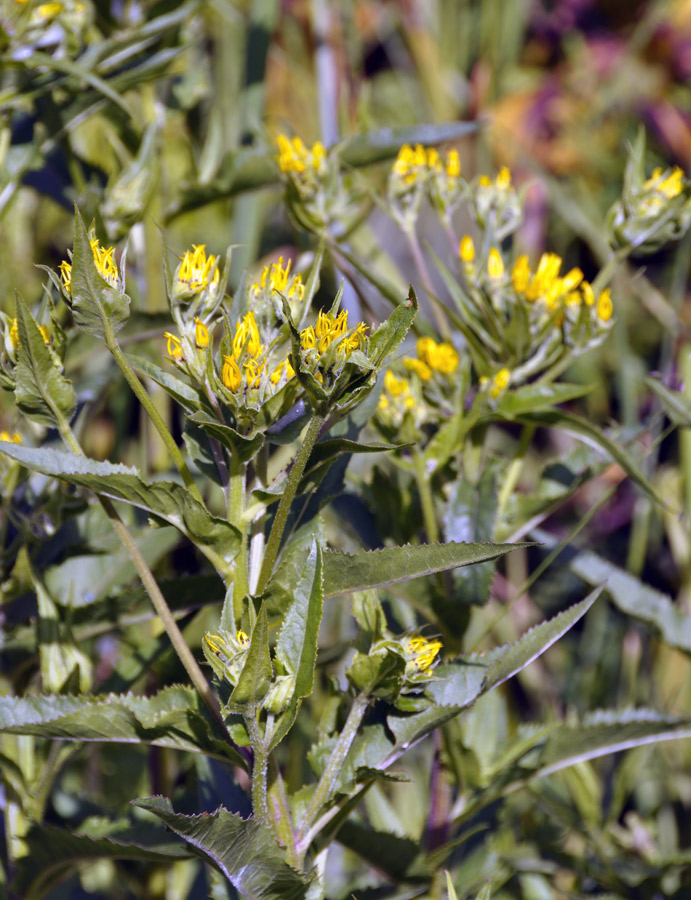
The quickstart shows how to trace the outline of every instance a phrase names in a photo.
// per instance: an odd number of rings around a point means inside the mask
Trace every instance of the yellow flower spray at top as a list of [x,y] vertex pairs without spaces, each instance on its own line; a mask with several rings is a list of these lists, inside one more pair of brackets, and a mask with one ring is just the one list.
[[285,295],[289,298],[303,299],[304,293],[304,286],[301,275],[297,273],[290,277],[292,262],[290,258],[284,266],[284,259],[281,255],[278,261],[264,267],[258,280],[252,284],[251,291],[256,299],[267,290],[270,294],[275,291]]
[[[114,257],[114,247],[103,247],[97,238],[92,238],[90,243],[94,261],[100,276],[113,287],[118,290],[122,288],[120,277]],[[71,286],[72,266],[70,262],[63,260],[59,267],[64,289],[67,294],[71,297]]]
[[176,270],[173,286],[173,295],[178,296],[184,294],[198,294],[210,287],[214,288],[219,284],[220,276],[216,257],[211,254],[207,256],[205,245],[193,245],[192,249],[185,252]]
[[350,333],[348,327],[348,310],[341,310],[337,315],[327,312],[320,311],[315,325],[302,330],[300,334],[302,350],[307,351],[314,350],[317,356],[322,356],[334,341],[340,340],[338,347],[338,354],[347,357],[351,355],[355,350],[365,346],[368,327],[365,323],[361,322]]
[[405,367],[419,376],[424,383],[432,379],[434,372],[449,376],[455,372],[459,363],[459,356],[453,345],[448,342],[437,343],[433,338],[426,336],[418,339],[416,347],[418,358],[404,358]]

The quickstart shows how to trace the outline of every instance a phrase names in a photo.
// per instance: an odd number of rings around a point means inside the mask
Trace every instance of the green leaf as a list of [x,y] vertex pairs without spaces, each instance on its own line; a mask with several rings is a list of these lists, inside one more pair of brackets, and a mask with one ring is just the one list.
[[2,444],[0,451],[28,468],[91,490],[115,500],[124,501],[155,515],[177,528],[180,532],[194,542],[221,573],[229,574],[230,566],[239,546],[239,531],[227,521],[211,515],[203,504],[198,501],[180,484],[164,481],[147,483],[136,469],[119,464],[98,461],[47,448],[29,448],[14,444]]
[[489,668],[483,690],[496,687],[515,675],[538,657],[569,630],[591,607],[602,591],[602,584],[596,588],[583,600],[549,620],[533,627],[507,649]]
[[109,827],[100,829],[104,833],[96,837],[87,833],[77,834],[55,827],[33,824],[24,840],[28,853],[17,861],[15,878],[12,883],[13,892],[27,900],[38,900],[54,889],[57,884],[73,873],[77,864],[102,859],[117,859],[156,862],[170,865],[174,860],[188,858],[191,854],[185,845],[160,829],[155,829],[150,826],[132,826],[128,823],[108,823]]
[[463,566],[495,559],[525,544],[469,543],[448,543],[444,544],[408,545],[371,551],[362,551],[353,555],[332,551],[324,551],[324,597],[331,597],[350,592],[383,586]]
[[450,873],[447,871],[445,872],[448,898],[448,900],[459,900],[454,886],[451,879]]
[[498,406],[498,412],[503,416],[510,419],[516,416],[546,408],[549,408],[585,395],[590,392],[591,386],[558,382],[554,384],[530,384],[519,387],[505,393]]
[[442,122],[444,123],[424,124],[395,129],[387,128],[375,129],[345,140],[339,154],[344,162],[352,166],[364,166],[396,157],[402,145],[405,144],[429,146],[455,140],[476,132],[480,126],[475,122]]
[[152,362],[141,357],[126,354],[127,360],[134,369],[157,383],[188,413],[193,413],[199,410],[201,403],[200,395],[196,390],[183,381]]
[[234,705],[253,708],[259,705],[268,692],[273,674],[268,638],[268,626],[266,610],[263,603],[251,634],[251,642],[243,668],[237,683],[230,697],[230,703]]
[[53,428],[59,422],[69,422],[76,408],[76,398],[72,385],[59,371],[59,361],[46,344],[33,317],[21,296],[16,294],[16,311],[19,342],[15,372],[15,396],[18,408],[30,419]]
[[665,505],[663,500],[626,449],[611,439],[598,428],[587,420],[556,409],[550,409],[517,415],[515,418],[523,423],[556,428],[566,432],[571,433],[604,451],[615,461],[620,464],[631,478],[637,484],[656,502]]
[[687,427],[691,427],[691,405],[685,394],[679,391],[674,391],[666,387],[658,380],[652,377],[647,377],[645,380],[646,385],[657,395],[661,402],[665,411],[671,420],[680,426]]
[[111,694],[102,696],[38,695],[24,697],[0,696],[0,731],[15,734],[27,734],[63,740],[108,741],[119,743],[145,743],[215,756],[244,767],[245,761],[227,741],[216,722],[211,718],[196,691],[189,687],[179,685],[168,687],[150,697],[139,697],[132,694]]
[[[691,655],[691,617],[667,595],[643,583],[639,579],[590,551],[580,551],[568,561],[568,565],[571,571],[588,584],[603,584],[606,592],[621,611],[651,625],[669,645]],[[553,536],[538,530],[534,535],[548,546],[557,544]]]
[[381,366],[386,358],[401,344],[410,328],[418,310],[418,304],[415,292],[411,284],[409,291],[407,302],[396,307],[389,316],[370,337],[369,344],[369,357],[375,366]]
[[196,853],[219,869],[241,895],[249,900],[301,900],[305,898],[309,882],[286,862],[285,855],[266,826],[253,819],[245,820],[221,807],[215,813],[196,816],[186,816],[174,813],[169,800],[161,796],[132,801],[134,805],[151,812],[159,818],[172,830],[189,843]]
[[311,548],[301,577],[296,588],[293,601],[286,615],[276,643],[276,656],[288,672],[296,676],[295,697],[302,698],[309,696],[312,692],[318,645],[318,635],[322,617],[323,597],[322,570],[322,550],[315,540]]
[[484,885],[474,900],[491,900],[491,883],[489,882]]
[[323,546],[324,539],[322,525],[320,519],[316,517],[296,531],[282,550],[278,565],[267,586],[263,598],[270,624],[281,621],[290,605],[315,539]]
[[382,871],[395,881],[406,881],[415,883],[430,882],[434,871],[427,865],[419,843],[408,838],[378,830],[349,819],[337,831],[337,841],[381,872]]
[[117,332],[126,322],[129,316],[129,298],[125,293],[113,287],[101,277],[95,263],[88,234],[79,210],[75,206],[75,222],[74,245],[72,264],[70,305],[76,325],[84,331],[98,338],[104,339],[106,332]]

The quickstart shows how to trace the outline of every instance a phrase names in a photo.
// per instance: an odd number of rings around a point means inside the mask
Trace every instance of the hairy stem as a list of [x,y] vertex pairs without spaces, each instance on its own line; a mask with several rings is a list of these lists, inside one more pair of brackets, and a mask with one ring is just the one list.
[[281,497],[268,540],[256,590],[260,595],[271,576],[278,553],[292,503],[296,495],[298,487],[310,455],[326,419],[324,415],[315,413],[310,422],[301,447],[292,466],[284,491]]
[[230,467],[228,501],[228,520],[240,531],[241,543],[233,568],[234,576],[234,613],[236,621],[240,621],[242,613],[242,600],[249,592],[247,561],[248,547],[247,523],[244,518],[246,496],[246,464],[241,462],[233,454],[230,461]]
[[261,735],[256,716],[256,712],[253,708],[249,714],[245,716],[245,720],[250,738],[254,757],[251,784],[252,802],[254,817],[272,829],[272,822],[269,813],[267,775],[268,777],[268,753],[264,740]]

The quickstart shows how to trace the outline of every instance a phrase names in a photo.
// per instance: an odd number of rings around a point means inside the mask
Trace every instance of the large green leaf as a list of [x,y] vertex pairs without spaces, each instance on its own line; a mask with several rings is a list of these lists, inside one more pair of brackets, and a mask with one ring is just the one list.
[[362,551],[352,555],[334,551],[324,551],[324,596],[330,597],[345,593],[383,586],[459,567],[496,559],[525,544],[469,543],[448,543],[444,544],[408,545],[371,551]]
[[297,584],[293,601],[284,619],[276,644],[276,656],[286,670],[296,677],[295,696],[302,698],[309,696],[312,691],[317,652],[319,628],[321,623],[323,598],[322,569],[322,550],[315,540],[311,548],[301,577]]
[[196,853],[219,869],[241,896],[251,900],[301,900],[305,898],[309,882],[286,862],[285,855],[266,826],[253,819],[245,820],[221,807],[215,813],[196,816],[187,816],[174,813],[169,800],[161,796],[133,801],[134,805],[150,811],[191,845]]
[[18,408],[29,418],[41,424],[54,428],[59,421],[69,422],[76,408],[76,397],[71,384],[58,369],[59,361],[46,344],[33,317],[21,296],[16,294],[16,312],[19,343],[15,373],[15,396]]
[[48,448],[32,448],[6,443],[0,445],[0,450],[28,468],[91,490],[115,500],[122,500],[157,516],[173,526],[195,543],[220,572],[227,575],[239,545],[239,531],[225,520],[215,517],[180,484],[164,481],[147,483],[136,469],[119,464],[101,462]]
[[79,210],[75,208],[75,227],[72,265],[70,305],[76,325],[84,331],[98,338],[104,338],[106,332],[117,332],[127,321],[129,314],[129,299],[126,294],[111,285],[101,277],[95,263],[88,234]]
[[[569,560],[568,565],[571,570],[588,584],[604,584],[606,591],[620,610],[652,626],[669,645],[691,655],[691,617],[667,595],[647,585],[634,576],[599,556],[591,551],[580,551]],[[540,530],[533,533],[540,542],[550,546],[557,545],[554,537]]]
[[602,589],[598,587],[588,597],[553,618],[531,629],[513,644],[495,649],[481,657],[477,656],[437,669],[426,693],[435,701],[427,709],[407,717],[391,716],[386,721],[396,738],[397,756],[422,737],[467,708],[481,696],[512,677],[543,653],[579,620],[593,604]]
[[177,859],[190,857],[191,853],[183,843],[158,829],[148,826],[132,826],[129,822],[109,823],[107,828],[102,821],[98,836],[87,833],[76,834],[66,830],[49,826],[33,825],[24,839],[28,854],[17,861],[16,872],[12,885],[15,895],[26,900],[38,900],[54,889],[57,884],[72,873],[78,864],[101,859],[116,859],[170,863]]
[[245,766],[244,760],[228,742],[215,721],[206,710],[195,690],[185,686],[170,686],[150,697],[142,697],[131,694],[87,695],[36,695],[24,697],[0,696],[0,731],[17,734],[28,734],[56,739],[90,741],[110,741],[118,743],[145,743],[210,755]]

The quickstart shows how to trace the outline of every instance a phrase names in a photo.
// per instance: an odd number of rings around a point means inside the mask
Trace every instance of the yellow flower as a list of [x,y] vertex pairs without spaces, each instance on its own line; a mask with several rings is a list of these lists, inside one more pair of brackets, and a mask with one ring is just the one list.
[[384,381],[385,389],[393,396],[399,396],[408,393],[409,387],[407,380],[403,378],[398,378],[390,368],[385,374]]
[[237,321],[235,335],[233,339],[233,354],[235,358],[239,359],[245,349],[254,360],[263,352],[264,348],[261,342],[260,336],[254,312],[250,311],[242,319]]
[[238,630],[236,633],[236,639],[239,645],[243,648],[249,647],[250,639],[248,635],[242,630]]
[[504,276],[505,270],[504,264],[501,256],[497,248],[493,247],[489,252],[487,264],[487,269],[488,275],[492,280],[496,280],[500,279]]
[[512,281],[515,291],[522,294],[526,293],[530,280],[530,269],[528,256],[524,254],[518,257],[514,264],[512,272]]
[[193,245],[192,249],[185,252],[176,271],[173,288],[173,294],[200,293],[209,287],[216,287],[220,279],[220,274],[218,270],[216,257],[212,254],[207,257],[205,245]]
[[176,362],[181,361],[183,354],[181,343],[178,337],[169,332],[165,332],[163,336],[167,338],[167,351],[170,357]]
[[17,349],[19,345],[18,325],[17,318],[12,318],[11,323],[9,334],[10,340],[15,350]]
[[51,338],[50,332],[47,326],[43,325],[39,325],[38,329],[41,334],[46,345],[50,344]]
[[335,340],[343,338],[338,347],[338,353],[347,356],[360,347],[365,345],[368,326],[362,322],[348,335],[348,314],[346,310],[342,310],[338,315],[321,311],[318,314],[317,321],[314,326],[310,326],[302,330],[300,334],[302,350],[310,350],[315,348],[321,356]]
[[279,363],[270,377],[271,384],[278,384],[285,371],[286,381],[290,380],[295,374],[294,370],[288,358]]
[[63,11],[63,4],[59,2],[47,2],[38,6],[34,11],[32,18],[40,22],[45,22],[50,21],[53,19]]
[[461,260],[465,263],[470,264],[474,262],[475,258],[475,248],[472,236],[466,235],[461,240],[459,246],[459,255]]
[[424,382],[428,382],[432,377],[433,373],[430,367],[423,361],[419,359],[406,358],[404,361],[404,366],[411,371],[418,375]]
[[284,259],[281,255],[276,263],[264,267],[259,280],[252,285],[252,290],[256,294],[265,289],[286,293],[288,297],[302,299],[304,291],[301,274],[296,274],[290,279],[290,273],[292,262],[290,258],[284,267]]
[[553,253],[543,253],[539,261],[537,269],[530,282],[525,294],[528,301],[534,301],[541,297],[546,297],[550,289],[554,284],[557,279],[562,263],[562,258]]
[[265,361],[259,364],[253,360],[249,360],[243,363],[243,368],[245,372],[245,382],[249,388],[254,388],[259,387],[261,380],[261,375],[265,367]]
[[492,186],[492,181],[487,175],[483,175],[478,178],[478,186],[485,188]]
[[506,167],[502,167],[497,176],[495,183],[497,188],[501,190],[507,190],[511,188],[511,175],[510,170]]
[[437,150],[430,150],[429,155],[423,146],[418,144],[413,148],[406,143],[400,149],[392,169],[392,173],[403,179],[405,184],[410,185],[427,174],[428,166],[433,169],[440,165]]
[[581,285],[581,290],[584,302],[587,306],[591,306],[595,305],[595,298],[593,288],[589,282],[584,281]]
[[[98,239],[92,238],[90,244],[95,264],[100,276],[113,287],[120,291],[121,288],[120,277],[114,257],[114,247],[102,247]],[[62,261],[59,268],[65,291],[71,297],[71,284],[72,264],[66,261]]]
[[207,347],[209,344],[209,333],[206,324],[197,317],[194,318],[195,328],[195,343],[197,347],[201,349]]
[[609,321],[611,319],[613,312],[613,307],[610,289],[607,288],[600,293],[597,303],[597,314],[600,319],[605,322]]
[[222,371],[222,380],[223,384],[229,391],[234,392],[238,390],[242,383],[242,377],[240,369],[236,360],[233,356],[224,355],[224,363]]
[[320,171],[327,156],[326,150],[321,142],[317,141],[309,151],[302,140],[296,136],[292,140],[284,134],[279,134],[276,139],[278,147],[278,164],[281,171],[286,174],[304,174],[309,166],[315,171]]
[[508,368],[501,368],[496,374],[492,380],[492,384],[490,388],[490,395],[493,399],[497,399],[500,395],[509,385],[511,373]]
[[404,647],[406,655],[406,667],[405,674],[408,675],[420,673],[429,674],[442,647],[441,641],[429,641],[422,637],[409,638]]
[[666,199],[672,199],[680,194],[683,189],[683,181],[684,175],[683,170],[678,166],[673,169],[665,171],[661,168],[657,168],[653,171],[651,176],[643,185],[644,189],[653,190],[660,194]]
[[301,340],[301,345],[303,350],[308,350],[316,347],[316,338],[315,331],[313,326],[310,326],[302,330],[300,334]]
[[13,436],[7,430],[2,430],[0,433],[0,442],[8,442],[18,444],[22,444],[22,439],[21,435],[16,431]]
[[446,162],[446,173],[448,177],[453,178],[460,176],[461,172],[461,165],[459,153],[456,149],[452,149],[447,153]]
[[448,342],[437,343],[430,337],[423,337],[417,340],[417,351],[419,359],[423,361],[430,369],[448,375],[452,374],[457,368],[459,361],[458,354],[453,345]]

